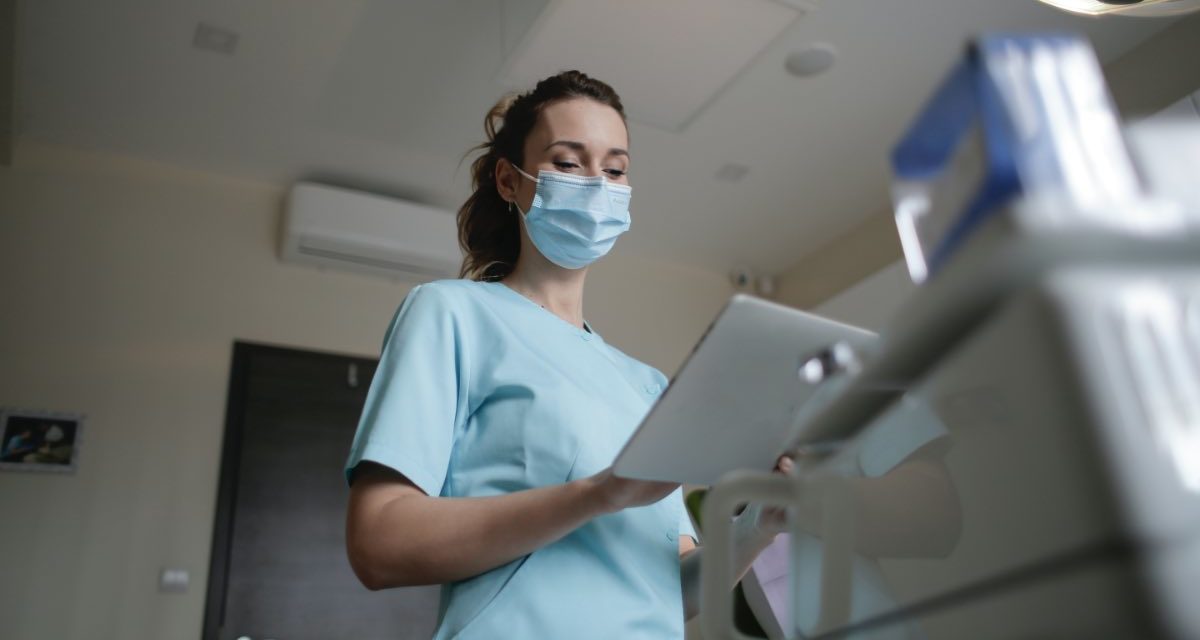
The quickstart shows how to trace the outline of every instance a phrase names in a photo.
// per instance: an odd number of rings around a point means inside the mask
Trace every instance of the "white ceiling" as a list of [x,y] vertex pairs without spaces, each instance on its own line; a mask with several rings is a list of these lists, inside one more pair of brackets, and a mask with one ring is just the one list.
[[[564,68],[585,68],[590,75],[618,83],[629,119],[678,133],[776,38],[788,29],[802,13],[801,9],[773,0],[692,0],[612,1],[603,3],[604,11],[596,11],[596,0],[566,0],[549,4],[506,60],[499,77],[507,86],[528,87]],[[670,37],[664,37],[664,28],[670,28]],[[669,91],[663,80],[670,79]]]
[[[210,171],[284,183],[310,178],[455,208],[465,196],[470,182],[462,153],[482,139],[482,115],[506,89],[497,79],[506,59],[545,6],[545,0],[105,0],[27,0],[18,6],[16,128],[20,137],[132,154]],[[1086,31],[1104,59],[1113,59],[1168,23],[1124,18],[1090,19],[1059,13],[1030,0],[823,0],[776,39],[679,133],[631,122],[634,225],[617,250],[723,272],[739,262],[769,273],[783,270],[808,252],[888,206],[887,154],[895,139],[963,47],[965,37],[983,30],[1045,28]],[[832,43],[841,52],[837,65],[825,75],[801,80],[787,75],[782,64],[787,54],[816,40]],[[191,43],[198,21],[239,33],[235,56],[193,49]],[[713,178],[725,163],[744,163],[750,172],[737,184]],[[682,35],[663,25],[663,48]],[[671,91],[672,77],[663,77],[660,90]],[[622,78],[605,77],[620,92]]]

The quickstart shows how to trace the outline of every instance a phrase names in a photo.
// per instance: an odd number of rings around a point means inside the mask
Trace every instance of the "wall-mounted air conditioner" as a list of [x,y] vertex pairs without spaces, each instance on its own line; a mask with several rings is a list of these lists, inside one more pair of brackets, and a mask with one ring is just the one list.
[[461,260],[455,217],[452,212],[411,202],[330,186],[300,182],[291,188],[283,218],[280,256],[282,261],[418,281],[457,277]]

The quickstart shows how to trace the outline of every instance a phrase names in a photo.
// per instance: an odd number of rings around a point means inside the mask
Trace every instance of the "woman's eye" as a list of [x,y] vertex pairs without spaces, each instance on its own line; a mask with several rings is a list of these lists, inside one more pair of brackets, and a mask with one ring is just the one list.
[[626,171],[618,169],[607,169],[604,171],[614,178],[619,178],[626,175]]
[[579,165],[573,162],[563,161],[555,161],[553,164],[560,169],[567,170],[577,168],[579,168]]

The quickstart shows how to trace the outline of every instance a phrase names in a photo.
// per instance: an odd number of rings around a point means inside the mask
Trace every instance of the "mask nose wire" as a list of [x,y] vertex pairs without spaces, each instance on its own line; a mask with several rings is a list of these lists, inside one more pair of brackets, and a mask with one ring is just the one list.
[[[539,178],[532,176],[524,171],[514,163],[509,164],[522,176],[536,184],[540,184]],[[602,171],[595,176],[581,176],[586,178],[605,177],[605,184],[619,184],[607,176],[605,176]]]

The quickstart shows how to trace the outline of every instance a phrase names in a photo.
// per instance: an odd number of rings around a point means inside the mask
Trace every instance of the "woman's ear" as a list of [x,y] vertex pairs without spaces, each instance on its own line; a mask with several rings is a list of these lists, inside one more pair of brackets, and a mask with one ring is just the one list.
[[512,202],[516,200],[517,182],[519,176],[507,158],[499,158],[496,164],[494,177],[497,190],[502,199],[507,202]]

